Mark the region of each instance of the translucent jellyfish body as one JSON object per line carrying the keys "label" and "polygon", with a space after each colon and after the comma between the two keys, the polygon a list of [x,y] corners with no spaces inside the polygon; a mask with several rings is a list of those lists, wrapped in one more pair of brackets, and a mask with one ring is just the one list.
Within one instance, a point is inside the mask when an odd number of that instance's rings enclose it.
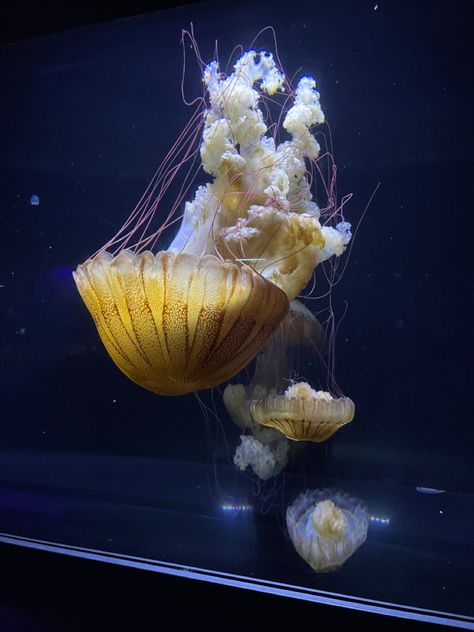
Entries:
{"label": "translucent jellyfish body", "polygon": [[252,417],[257,423],[277,429],[291,440],[320,442],[325,441],[343,426],[352,421],[355,411],[355,404],[349,397],[334,398],[330,393],[323,391],[315,391],[307,382],[300,382],[292,385],[285,391],[284,395],[271,395],[253,402],[250,409]]}
{"label": "translucent jellyfish body", "polygon": [[368,526],[368,513],[365,504],[361,501],[343,492],[328,490],[312,490],[300,495],[287,509],[286,516],[286,522],[291,541],[299,555],[317,572],[326,572],[336,570],[366,541]]}

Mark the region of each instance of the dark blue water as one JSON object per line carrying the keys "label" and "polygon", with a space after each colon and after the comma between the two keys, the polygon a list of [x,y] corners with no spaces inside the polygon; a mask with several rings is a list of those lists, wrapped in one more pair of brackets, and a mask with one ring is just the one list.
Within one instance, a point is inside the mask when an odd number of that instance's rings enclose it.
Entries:
{"label": "dark blue water", "polygon": [[[14,534],[232,572],[404,604],[468,614],[473,508],[471,357],[468,340],[471,327],[471,187],[473,159],[468,26],[464,3],[447,13],[442,2],[323,2],[310,7],[297,1],[288,6],[280,2],[220,6],[207,3],[83,29],[5,47],[1,52],[2,93],[0,115],[0,382],[2,530]],[[359,228],[344,277],[334,291],[336,314],[348,307],[337,337],[337,380],[357,406],[356,420],[323,446],[307,445],[283,490],[265,487],[265,509],[254,484],[234,471],[226,457],[226,436],[231,454],[238,435],[223,409],[218,389],[213,395],[225,433],[211,417],[208,427],[195,397],[160,398],[132,384],[110,361],[74,285],[71,271],[112,236],[131,210],[190,114],[180,97],[182,57],[179,34],[192,20],[204,61],[211,60],[217,37],[221,59],[226,59],[238,43],[248,44],[260,29],[271,23],[277,32],[280,57],[289,75],[301,68],[317,78],[323,107],[330,124],[338,169],[338,193],[354,192],[345,216],[356,225],[378,182],[379,188]],[[374,523],[364,548],[337,575],[316,578],[294,553],[282,526],[283,509],[302,487],[336,484],[362,496],[372,511],[391,519],[385,530]],[[241,517],[215,547],[208,542],[220,528],[220,486],[257,507],[252,520]],[[230,537],[252,544],[247,557],[238,561],[228,544]],[[197,521],[192,542],[176,534],[181,520]],[[190,65],[186,90],[200,91],[198,67]],[[418,485],[446,490],[439,497],[415,491]],[[366,564],[372,572],[361,585],[358,569]],[[259,41],[260,47],[273,47],[268,32]]]}

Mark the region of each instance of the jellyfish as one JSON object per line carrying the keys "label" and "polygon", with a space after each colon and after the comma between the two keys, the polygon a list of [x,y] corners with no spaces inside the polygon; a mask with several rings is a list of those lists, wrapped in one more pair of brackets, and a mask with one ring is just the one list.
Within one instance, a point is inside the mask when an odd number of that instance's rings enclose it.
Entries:
{"label": "jellyfish", "polygon": [[[201,69],[205,94],[198,101],[194,114],[157,171],[143,197],[116,235],[74,271],[74,278],[80,294],[93,319],[106,350],[121,371],[140,386],[161,395],[179,395],[210,388],[229,380],[252,361],[286,316],[290,302],[306,286],[318,264],[334,255],[341,255],[351,237],[347,222],[329,225],[336,212],[330,213],[323,223],[311,187],[311,173],[306,166],[318,159],[320,148],[313,129],[325,121],[314,79],[306,75],[293,89],[270,52],[250,50],[239,56],[229,76],[222,72],[216,59]],[[168,188],[184,167],[188,169],[181,181],[178,196],[165,213],[161,207]],[[277,124],[271,123],[267,115],[268,99],[284,96]],[[200,165],[211,181],[198,187],[191,201],[185,200]],[[180,221],[179,228],[166,249],[160,249],[168,232]]]}
{"label": "jellyfish", "polygon": [[301,301],[293,300],[290,305],[288,314],[269,339],[256,359],[254,376],[248,387],[241,384],[229,384],[224,391],[224,403],[231,418],[243,431],[234,456],[234,463],[241,471],[250,467],[260,479],[265,480],[280,473],[287,465],[290,448],[289,441],[323,442],[332,436],[339,428],[353,420],[355,409],[354,402],[348,397],[335,397],[328,391],[313,389],[307,381],[293,379],[296,365],[301,370],[302,359],[300,350],[309,351],[312,365],[317,355],[322,356],[331,344],[321,323]]}
{"label": "jellyfish", "polygon": [[[290,451],[290,439],[313,441],[323,440],[335,432],[339,426],[328,420],[323,424],[324,418],[314,416],[311,432],[289,432],[283,424],[274,423],[276,403],[280,400],[277,391],[292,372],[294,356],[299,360],[299,355],[294,349],[311,344],[310,350],[322,353],[327,345],[325,331],[319,321],[301,301],[293,300],[290,305],[288,314],[269,339],[256,359],[255,372],[251,383],[247,386],[240,384],[228,384],[224,392],[223,400],[231,419],[243,431],[234,456],[234,463],[239,470],[246,470],[249,466],[260,479],[265,480],[277,475],[286,467]],[[289,387],[294,394],[296,403],[302,402],[304,383],[300,382]],[[272,423],[264,419],[260,409],[265,406]],[[327,436],[323,437],[323,425]],[[307,383],[308,390],[315,393]],[[315,439],[316,430],[320,431]]]}
{"label": "jellyfish", "polygon": [[301,377],[304,361],[301,355],[306,354],[306,364],[313,365],[318,358],[322,367],[329,373],[327,383],[338,388],[331,370],[323,360],[323,355],[333,351],[334,340],[332,336],[328,337],[322,325],[310,310],[301,301],[291,301],[288,315],[270,339],[257,359],[257,367],[254,381],[258,388],[254,388],[254,396],[250,405],[250,415],[257,424],[278,430],[290,440],[299,441],[324,442],[355,417],[355,403],[347,396],[335,396],[327,390],[316,390],[310,384],[307,377]]}
{"label": "jellyfish", "polygon": [[244,367],[254,356],[288,309],[286,297],[280,289],[250,269],[209,255],[201,258],[186,253],[160,252],[154,255],[149,251],[137,254],[127,249],[115,257],[104,251],[75,270],[75,279],[81,295],[93,318],[105,347],[116,364],[131,380],[149,390],[162,395],[179,395],[211,387],[226,381]]}
{"label": "jellyfish", "polygon": [[352,421],[355,411],[355,403],[348,397],[333,397],[328,391],[316,391],[306,382],[297,382],[288,387],[283,395],[271,395],[251,403],[251,415],[257,423],[277,429],[290,439],[297,441],[306,441],[323,442],[333,435],[338,429]]}
{"label": "jellyfish", "polygon": [[326,572],[335,570],[341,566],[366,540],[368,528],[368,513],[365,504],[361,501],[343,492],[326,489],[307,491],[299,496],[287,509],[286,516],[287,529],[291,540],[298,554],[317,572]]}

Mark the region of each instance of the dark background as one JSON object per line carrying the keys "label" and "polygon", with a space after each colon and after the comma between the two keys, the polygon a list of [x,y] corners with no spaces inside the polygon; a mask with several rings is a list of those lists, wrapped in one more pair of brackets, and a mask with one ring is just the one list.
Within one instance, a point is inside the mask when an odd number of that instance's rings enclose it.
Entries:
{"label": "dark background", "polygon": [[[276,28],[281,59],[290,75],[300,67],[317,77],[323,106],[330,122],[339,172],[339,193],[355,192],[346,214],[355,225],[378,181],[381,186],[360,227],[347,270],[334,295],[340,314],[346,300],[350,307],[338,334],[337,378],[342,387],[356,402],[357,416],[352,425],[335,435],[327,475],[365,480],[386,479],[404,485],[426,485],[470,494],[472,490],[472,397],[470,392],[471,268],[472,93],[470,89],[472,57],[470,3],[457,2],[447,10],[445,2],[363,2],[277,3],[191,3],[174,11],[77,31],[70,28],[159,8],[148,4],[113,6],[107,3],[64,8],[54,3],[16,3],[2,19],[0,143],[0,381],[0,413],[3,448],[156,456],[207,462],[210,454],[206,430],[195,398],[159,399],[133,385],[110,363],[70,277],[72,269],[111,236],[133,206],[188,115],[178,96],[181,65],[180,30],[193,20],[204,60],[212,58],[214,38],[218,38],[223,60],[237,42],[247,43],[268,23]],[[38,561],[37,554],[11,562],[13,610],[22,604],[22,578],[29,573],[39,581],[23,585],[35,598],[31,619],[45,629],[66,614],[41,584],[41,568],[55,575],[74,574],[92,583],[93,571],[79,570],[80,561]],[[137,591],[146,590],[131,570],[95,570],[96,586],[108,585],[110,602],[97,600],[114,618],[113,591],[124,599],[130,581]],[[52,582],[59,595],[84,594],[71,578],[73,593]],[[187,419],[187,435],[177,435],[175,421]],[[304,607],[280,599],[280,609]],[[197,76],[189,81],[189,90],[200,88]],[[29,204],[31,194],[40,196],[40,206]],[[38,35],[63,31],[48,39],[35,39]],[[80,607],[80,599],[70,598],[71,609]],[[168,585],[169,594],[183,594]]]}
{"label": "dark background", "polygon": [[[471,395],[468,381],[471,279],[468,272],[471,246],[470,180],[472,161],[467,4],[457,3],[448,13],[439,2],[377,3],[344,1],[314,4],[292,3],[292,11],[279,2],[253,4],[251,11],[233,3],[202,3],[33,40],[3,47],[0,131],[2,261],[0,271],[1,362],[0,373],[4,446],[173,456],[207,461],[209,456],[202,416],[192,396],[172,399],[158,398],[132,385],[110,362],[72,281],[71,271],[111,237],[138,200],[146,184],[191,112],[181,102],[181,28],[193,22],[204,60],[211,58],[216,37],[224,60],[239,41],[247,45],[261,28],[272,22],[277,32],[280,55],[290,76],[300,67],[316,76],[331,129],[339,172],[338,193],[355,193],[345,215],[356,226],[377,183],[381,185],[358,230],[345,275],[333,293],[337,318],[349,307],[338,333],[336,377],[343,391],[357,403],[356,421],[335,437],[334,449],[345,453],[334,474],[384,475],[413,483],[471,492]],[[199,74],[190,59],[186,89],[193,95],[200,90]],[[187,437],[180,436],[175,419],[187,418]],[[40,196],[40,206],[28,204],[32,193]],[[264,34],[260,45],[272,46],[270,35]]]}

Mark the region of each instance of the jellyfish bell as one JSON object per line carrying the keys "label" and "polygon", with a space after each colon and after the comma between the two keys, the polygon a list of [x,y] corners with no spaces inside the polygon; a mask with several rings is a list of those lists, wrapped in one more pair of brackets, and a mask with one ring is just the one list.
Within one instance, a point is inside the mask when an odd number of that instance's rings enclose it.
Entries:
{"label": "jellyfish bell", "polygon": [[[340,428],[353,420],[355,409],[354,402],[348,397],[336,397],[326,390],[315,390],[305,379],[292,379],[292,374],[299,374],[302,369],[302,356],[300,349],[309,354],[309,366],[304,368],[310,370],[328,349],[331,344],[321,323],[307,307],[299,301],[293,300],[290,305],[288,314],[269,339],[256,359],[256,368],[245,403],[247,407],[246,414],[251,418],[254,425],[273,428],[289,439],[296,441],[322,442],[326,440]],[[231,417],[233,411],[228,407]],[[329,381],[334,381],[332,374]]]}
{"label": "jellyfish bell", "polygon": [[185,253],[160,252],[154,255],[150,252],[137,254],[125,249],[116,257],[104,252],[77,268],[74,277],[80,293],[94,320],[103,343],[115,363],[130,379],[147,389],[162,395],[178,395],[211,387],[226,381],[238,372],[254,357],[287,310],[288,302],[283,292],[249,268],[222,261],[210,255],[201,258]]}
{"label": "jellyfish bell", "polygon": [[361,501],[343,492],[325,489],[310,491],[300,495],[287,509],[286,516],[287,529],[291,540],[298,554],[317,572],[327,572],[335,570],[341,566],[366,540],[368,528],[368,513],[365,504]]}
{"label": "jellyfish bell", "polygon": [[297,441],[304,441],[323,442],[333,435],[338,429],[352,421],[355,411],[354,401],[347,397],[334,398],[331,394],[325,391],[315,391],[307,382],[298,382],[288,387],[283,395],[274,395],[252,402],[251,409],[252,418],[259,424],[277,429],[288,438]]}

